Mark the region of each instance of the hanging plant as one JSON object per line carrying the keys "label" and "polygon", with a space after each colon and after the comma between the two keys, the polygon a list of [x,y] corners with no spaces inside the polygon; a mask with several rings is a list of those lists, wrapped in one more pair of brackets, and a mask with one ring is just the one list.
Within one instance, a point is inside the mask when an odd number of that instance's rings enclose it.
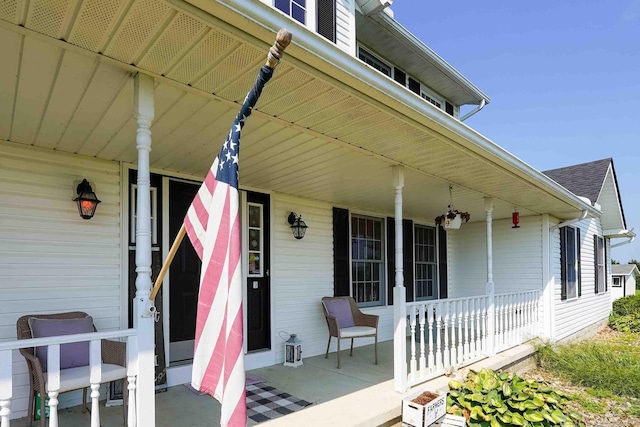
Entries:
{"label": "hanging plant", "polygon": [[[438,216],[434,219],[435,224],[439,226],[443,225],[446,228],[450,228],[448,225],[458,216],[460,217],[460,221],[456,221],[460,224],[463,220],[466,224],[470,219],[470,214],[467,212],[463,212],[453,208],[452,193],[452,185],[450,185],[449,188],[450,203],[449,203],[447,212],[445,214]],[[452,227],[451,228],[458,228],[459,224],[458,226]]]}
{"label": "hanging plant", "polygon": [[456,210],[450,210],[452,209],[448,210],[446,214],[441,215],[435,218],[435,221],[434,219],[436,225],[442,225],[447,217],[449,219],[453,219],[458,215],[460,215],[462,221],[463,220],[466,224],[470,219],[470,214],[467,212],[463,212]]}

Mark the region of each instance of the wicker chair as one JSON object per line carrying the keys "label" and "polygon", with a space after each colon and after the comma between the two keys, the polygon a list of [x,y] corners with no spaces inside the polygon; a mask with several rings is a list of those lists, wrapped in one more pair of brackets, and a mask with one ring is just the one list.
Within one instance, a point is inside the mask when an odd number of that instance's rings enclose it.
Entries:
{"label": "wicker chair", "polygon": [[374,337],[375,341],[374,350],[374,364],[377,364],[377,337],[379,316],[375,315],[365,314],[360,311],[354,299],[347,296],[339,297],[323,297],[322,301],[325,317],[329,331],[329,338],[325,358],[327,358],[332,337],[336,337],[338,345],[337,352],[337,368],[340,369],[340,341],[344,338],[351,339],[350,357],[353,353],[353,344],[354,338],[369,337]]}
{"label": "wicker chair", "polygon": [[[47,394],[46,387],[47,375],[44,371],[40,360],[36,355],[33,347],[18,350],[26,359],[30,379],[29,410],[27,426],[31,427],[35,410],[35,402],[36,394],[40,392],[40,405],[42,415],[40,419],[41,427],[46,427],[46,419],[44,415],[45,401]],[[123,389],[123,413],[125,426],[127,421],[127,404],[126,369],[122,375],[123,370],[117,367],[126,367],[126,343],[108,340],[102,340],[101,351],[104,374],[106,365],[111,365],[111,374],[103,375],[103,381],[106,382],[121,379],[125,381]],[[89,366],[60,369],[61,383],[60,393],[83,388],[83,394],[82,413],[87,411],[87,389],[90,385],[89,376]],[[28,339],[33,337],[29,322],[29,318],[64,320],[86,318],[89,314],[82,312],[67,312],[56,314],[32,314],[23,316],[18,319],[16,325],[18,339]],[[87,385],[79,385],[77,377],[86,370],[86,381],[81,381]],[[74,381],[64,381],[70,377],[64,374],[70,374],[75,377]],[[96,331],[95,324],[92,330]]]}

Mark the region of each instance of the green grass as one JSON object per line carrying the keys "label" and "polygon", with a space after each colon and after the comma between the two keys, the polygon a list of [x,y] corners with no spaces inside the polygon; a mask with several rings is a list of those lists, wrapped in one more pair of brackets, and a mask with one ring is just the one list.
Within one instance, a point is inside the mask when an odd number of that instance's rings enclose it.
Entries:
{"label": "green grass", "polygon": [[609,337],[605,340],[592,340],[576,344],[557,346],[546,345],[538,347],[537,357],[541,367],[558,377],[573,384],[586,387],[584,391],[573,394],[572,398],[583,410],[593,414],[603,415],[609,411],[613,411],[622,415],[640,416],[640,333],[624,333]]}
{"label": "green grass", "polygon": [[598,342],[592,341],[569,345],[555,347],[547,345],[538,348],[538,359],[541,366],[559,377],[569,381],[574,384],[591,388],[596,395],[623,396],[635,398],[640,398],[640,349],[637,345],[640,334],[630,334],[615,342]]}

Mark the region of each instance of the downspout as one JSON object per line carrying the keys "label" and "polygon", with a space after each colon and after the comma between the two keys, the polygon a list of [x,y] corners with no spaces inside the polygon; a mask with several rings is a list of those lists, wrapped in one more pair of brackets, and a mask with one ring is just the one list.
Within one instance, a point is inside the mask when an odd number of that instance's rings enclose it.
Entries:
{"label": "downspout", "polygon": [[486,104],[486,100],[484,99],[482,99],[478,107],[477,107],[473,110],[469,112],[460,118],[461,123],[462,122],[464,121],[481,110],[482,109],[483,109]]}
{"label": "downspout", "polygon": [[[619,242],[615,244],[610,245],[610,248],[612,248],[628,244],[632,243],[635,239],[636,235],[628,236],[628,238],[630,240]],[[631,232],[633,231],[632,229]]]}

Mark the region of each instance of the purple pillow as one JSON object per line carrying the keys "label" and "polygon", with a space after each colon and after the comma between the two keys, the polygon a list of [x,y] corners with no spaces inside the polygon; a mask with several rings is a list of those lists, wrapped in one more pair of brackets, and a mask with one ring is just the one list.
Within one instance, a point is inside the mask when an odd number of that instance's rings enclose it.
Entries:
{"label": "purple pillow", "polygon": [[343,328],[355,326],[354,320],[352,315],[350,303],[347,299],[334,299],[332,300],[326,300],[323,302],[327,311],[330,316],[335,317],[338,321],[339,328]]}
{"label": "purple pillow", "polygon": [[[66,319],[45,319],[32,317],[28,319],[33,338],[38,338],[65,335],[94,332],[93,321],[91,315],[84,318]],[[64,344],[60,345],[60,369],[76,367],[89,365],[89,341]],[[44,371],[47,371],[47,346],[36,347],[36,357],[39,358]]]}

